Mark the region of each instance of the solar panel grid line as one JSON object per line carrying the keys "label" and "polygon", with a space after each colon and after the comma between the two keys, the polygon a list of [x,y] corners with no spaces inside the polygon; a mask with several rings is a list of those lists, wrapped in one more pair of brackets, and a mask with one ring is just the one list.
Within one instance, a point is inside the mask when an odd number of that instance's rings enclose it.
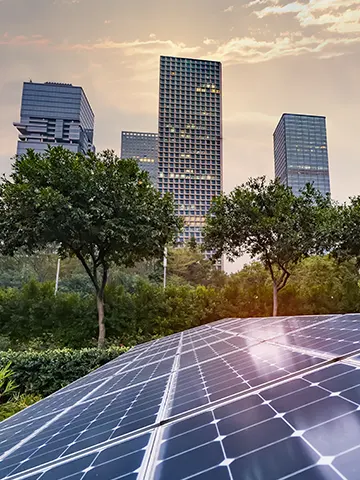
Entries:
{"label": "solar panel grid line", "polygon": [[[55,392],[46,398],[54,397],[63,393],[63,392],[73,390],[82,386],[77,383],[84,380],[84,378],[91,378],[92,375],[98,373],[99,369],[104,368],[103,372],[117,368],[116,367],[115,362],[119,362],[119,359],[123,360],[125,357],[125,363],[129,354],[131,355],[134,353],[132,349],[122,354],[118,357],[112,360],[101,367],[98,368],[86,376],[81,378],[76,381],[71,383],[71,384],[64,387]],[[139,354],[137,354],[134,359],[128,362],[122,366],[121,370],[125,369],[126,367],[138,358]],[[100,381],[93,379],[93,383]],[[147,348],[147,350],[151,348],[150,344]]]}
{"label": "solar panel grid line", "polygon": [[[165,391],[162,394],[160,409],[163,410],[162,406],[166,407],[160,415],[160,410],[158,411],[155,422],[138,430],[129,432],[96,445],[96,451],[100,448],[104,449],[138,436],[147,432],[152,432],[152,448],[148,447],[146,452],[147,460],[142,462],[141,472],[147,472],[149,475],[149,465],[155,464],[160,445],[159,438],[164,426],[166,428],[188,419],[194,418],[204,413],[209,412],[213,413],[216,409],[230,404],[238,400],[245,399],[254,395],[260,395],[271,387],[286,385],[293,380],[302,379],[307,376],[313,375],[335,365],[350,363],[354,363],[357,368],[360,364],[353,357],[360,354],[360,349],[353,350],[341,356],[336,356],[332,353],[327,353],[323,351],[295,345],[282,344],[276,341],[262,341],[255,337],[256,342],[248,347],[249,349],[244,358],[253,358],[261,371],[262,364],[271,366],[274,362],[274,367],[286,371],[286,369],[281,369],[282,364],[273,361],[259,351],[259,355],[254,347],[264,344],[286,351],[301,354],[294,357],[295,360],[294,366],[300,368],[307,363],[305,357],[310,356],[322,358],[324,361],[296,371],[290,369],[291,373],[251,387],[251,384],[241,374],[241,372],[235,362],[236,369],[231,362],[235,352],[243,352],[244,348],[240,345],[235,343],[235,350],[226,353],[227,344],[232,345],[230,340],[237,337],[246,339],[250,338],[234,330],[227,332],[231,335],[225,338],[222,336],[218,338],[211,333],[212,328],[205,326],[201,330],[204,335],[198,335],[196,331],[176,335],[181,337],[181,349],[179,341],[176,358],[174,356],[173,366],[170,373]],[[193,366],[189,365],[180,369],[180,361],[184,345],[191,345],[191,349],[185,351],[192,352],[194,356],[195,366],[204,366],[217,359],[224,361],[233,372],[246,383],[249,388],[245,391],[236,393],[211,401],[210,392],[208,384],[208,377],[205,376],[205,372],[210,372],[210,370],[199,369],[199,374],[205,393],[208,403],[195,408],[187,410],[176,415],[169,414],[170,400],[172,400],[171,393],[174,389],[180,371],[191,371]],[[298,338],[311,341],[319,337],[319,332],[326,331],[325,326],[319,327],[324,322],[329,322],[329,325],[335,325],[329,328],[327,339],[343,344],[347,341],[347,337],[352,335],[352,332],[358,331],[358,328],[351,328],[351,322],[357,322],[355,313],[350,321],[346,320],[346,315],[335,315],[325,320],[321,320],[309,325],[290,331],[289,335],[305,329],[312,329],[304,335],[299,335]],[[57,458],[51,462],[14,474],[6,479],[12,479],[29,478],[39,472],[41,468],[54,468],[63,462],[63,459]],[[327,390],[333,396],[346,399],[347,403],[360,408],[359,404],[351,400],[352,396],[346,392],[351,391],[353,387],[351,386],[343,391],[340,396],[338,392]],[[94,446],[92,446],[66,456],[65,460],[69,462],[88,454],[94,451]],[[163,378],[167,376],[166,372],[162,375],[152,378],[150,374],[150,382],[145,380],[137,384],[122,388],[121,390],[127,391],[136,386],[145,385]],[[171,342],[167,342],[166,348],[160,348],[157,352],[173,348],[174,338]],[[143,347],[136,358],[141,357],[143,353],[151,349],[151,345],[145,349]],[[347,413],[336,417],[333,417],[326,423],[346,417]],[[154,354],[161,358],[162,353],[150,354],[142,357],[144,358],[154,358]],[[163,360],[163,356],[162,359],[145,365],[145,369],[150,365],[160,364]],[[225,463],[222,467],[227,468],[229,478],[232,479],[229,465]],[[317,400],[308,402],[305,406],[310,407],[317,404]],[[284,480],[294,475],[283,475],[276,478]],[[101,398],[100,396],[82,401],[85,403]],[[338,478],[345,478],[340,471],[332,469],[338,473]],[[212,358],[207,358],[207,349],[212,352]],[[213,468],[201,471],[201,474],[210,471],[212,476]],[[284,356],[285,361],[294,361],[291,357]],[[277,324],[282,324],[288,318],[278,320]],[[288,412],[292,413],[302,409],[298,407]],[[354,450],[355,447],[341,453],[346,454]],[[313,446],[309,442],[305,442],[309,447],[316,451]],[[313,467],[308,467],[300,471],[306,472]],[[319,389],[324,391],[327,389],[320,384]],[[206,345],[198,343],[201,337]],[[220,439],[221,447],[225,456],[224,447]],[[144,471],[143,466],[146,462],[148,466]],[[182,479],[194,477],[192,475],[185,477],[181,477]],[[343,319],[342,322],[336,322],[335,319]],[[143,479],[152,478],[152,476],[144,476]],[[131,371],[138,370],[139,366],[130,370]],[[118,375],[113,374],[110,378],[112,379]],[[106,395],[110,396],[115,392],[111,392]],[[100,387],[107,382],[102,382],[99,386]],[[285,418],[284,422],[291,425]],[[219,433],[216,422],[215,427]],[[134,360],[130,362],[134,366]],[[158,367],[153,371],[156,373]],[[341,396],[344,392],[345,397]],[[268,443],[266,446],[273,445]],[[276,409],[272,408],[275,413]],[[137,396],[141,395],[141,391]],[[233,323],[237,321],[232,320]],[[92,395],[93,391],[89,393]]]}
{"label": "solar panel grid line", "polygon": [[[71,460],[77,457],[79,451],[72,454],[68,455],[68,457],[61,457],[55,458],[51,461],[44,464],[42,468],[49,467],[47,466],[57,465],[57,462],[63,458],[68,458]],[[121,435],[121,440],[128,439],[132,437],[137,436],[141,433],[148,432],[149,430],[149,425],[144,428],[140,430],[140,429],[135,432],[133,430],[126,435]],[[118,439],[115,437],[106,442],[103,442],[96,445],[96,449],[111,447]],[[93,446],[83,449],[80,451],[83,455],[87,454],[93,450]],[[16,474],[14,474],[5,478],[19,478],[17,477],[23,478],[22,474],[23,472]],[[30,468],[26,470],[27,474],[31,473],[32,474],[35,472]]]}
{"label": "solar panel grid line", "polygon": [[[327,463],[326,462],[327,458],[323,456],[320,452],[318,452],[319,464],[319,465],[323,465]],[[257,451],[257,450],[261,450],[265,448],[269,447],[269,445],[273,445],[276,443],[281,443],[281,441],[276,441],[278,442],[269,443],[256,450],[257,449],[252,450],[253,453]],[[283,411],[276,408],[271,408],[274,412],[276,417],[282,418],[284,416],[277,413]],[[281,475],[277,477],[276,478],[279,479],[290,478],[294,476],[294,472],[290,475]],[[193,478],[193,474],[188,476],[181,476],[182,480]],[[264,399],[270,397],[263,397],[262,399],[262,403],[265,404],[269,404],[271,403]],[[298,433],[290,423],[289,429],[295,432],[295,436],[297,436],[296,434]],[[335,418],[340,418],[346,416],[347,414],[336,417],[332,417],[328,422],[332,421]],[[323,370],[334,369],[334,365],[330,365],[330,367],[320,369]],[[309,401],[311,402],[306,402],[307,407],[312,405],[313,404],[317,403],[318,402],[313,402]],[[344,476],[339,472],[339,474],[336,478],[343,478],[347,478]],[[202,471],[196,473],[196,479],[199,476],[197,475],[205,473]],[[310,447],[313,451],[317,451],[318,450],[312,446],[314,445],[310,445]],[[173,426],[177,424],[176,423],[180,424],[183,422],[181,421],[179,422],[175,422],[171,425]],[[157,477],[156,476],[156,480],[164,478],[161,475]],[[277,400],[282,397],[280,395],[280,397],[276,395],[274,396]],[[305,471],[304,472],[308,470],[308,468],[303,468],[305,469],[301,469],[301,471]],[[209,439],[213,441],[216,440],[222,440],[218,438],[214,439]],[[296,474],[300,474],[300,470],[296,470]],[[290,395],[289,392],[285,395],[282,395],[285,397]],[[345,453],[349,453],[347,452],[354,450],[352,449],[347,450],[349,451],[345,451]],[[360,436],[356,442],[360,443]],[[358,376],[359,378],[359,385],[360,383],[360,372]],[[196,436],[194,431],[194,433],[192,436],[192,438]],[[216,478],[215,475],[212,475],[211,478]],[[302,407],[301,406],[294,410],[298,410]],[[184,452],[184,448],[183,446],[181,454],[182,453]],[[228,465],[226,461],[225,460],[224,465]],[[354,403],[355,406],[358,406],[358,403]],[[311,476],[307,477],[305,478],[314,478]],[[254,426],[254,423],[251,423],[252,427]],[[286,455],[286,451],[284,451],[283,454]],[[333,469],[334,471],[338,471],[337,469]],[[248,477],[248,476],[245,478],[254,478],[252,477]],[[322,423],[326,425],[327,422]],[[172,426],[170,425],[167,427],[169,428]],[[275,478],[276,477],[271,476],[271,478]],[[331,374],[329,378],[332,378]],[[252,395],[253,398],[256,395]],[[195,416],[199,418],[199,415]],[[194,451],[197,448],[193,448]],[[317,476],[316,476],[316,478],[321,478]],[[330,477],[334,479],[336,477],[334,477]],[[243,478],[241,477],[235,477],[238,478]],[[234,402],[229,402],[232,403],[234,404]],[[266,423],[264,422],[259,422],[262,423]],[[219,410],[217,407],[215,408]],[[233,421],[231,424],[233,425]],[[260,474],[260,473],[258,475],[262,476]],[[212,470],[211,468],[209,471]],[[289,382],[288,385],[290,385]],[[282,440],[282,438],[279,439]],[[246,453],[249,454],[249,452]],[[206,478],[205,475],[204,478]],[[260,394],[259,397],[261,396]]]}
{"label": "solar panel grid line", "polygon": [[[35,437],[40,433],[51,425],[57,420],[76,406],[80,404],[83,399],[80,399],[79,401],[70,406],[63,410],[57,415],[33,432],[32,434],[25,438],[12,448],[10,449],[0,456],[0,462],[13,453],[21,447],[30,440]],[[103,383],[97,386],[96,389],[100,388],[103,384],[107,383],[109,379],[106,379]],[[88,397],[93,392],[89,392],[84,398]]]}
{"label": "solar panel grid line", "polygon": [[[221,434],[218,427],[214,413],[213,409],[212,411],[213,421],[215,422],[215,426],[217,433],[217,438],[219,439],[222,451],[223,451],[224,458],[226,458],[224,447],[221,441]],[[206,393],[210,401],[210,397],[209,393],[208,388],[205,382],[204,376],[202,374],[202,378],[204,385]],[[231,480],[234,480],[232,474],[230,470],[229,465],[227,465],[227,468],[229,476]],[[158,462],[154,461],[154,472]]]}
{"label": "solar panel grid line", "polygon": [[256,386],[242,392],[233,394],[215,401],[209,404],[203,405],[179,414],[173,415],[162,421],[162,425],[165,425],[182,420],[193,417],[203,412],[209,411],[214,408],[223,406],[236,400],[239,399],[245,398],[258,393],[269,388],[281,385],[288,382],[288,381],[327,367],[333,363],[333,359],[329,360],[324,360],[324,362],[315,366],[308,367],[298,372],[292,373],[278,379],[272,380],[259,386]]}
{"label": "solar panel grid line", "polygon": [[[91,424],[96,423],[96,418],[98,418],[100,414],[103,414],[107,407],[111,406],[112,401],[114,401],[114,397],[112,394],[113,399],[110,403],[106,403],[105,401],[105,409],[101,410],[95,417],[92,415],[91,416],[91,421],[89,424],[86,420],[83,426],[87,427],[85,429],[85,431],[90,428],[91,428]],[[93,404],[94,404],[95,399],[91,399],[86,401],[89,403],[90,401],[92,405]],[[82,430],[81,428],[77,430],[80,431],[80,437],[77,438],[81,438],[82,433],[84,433],[85,432],[80,430]],[[62,450],[61,456],[67,454],[66,449],[63,452]],[[75,440],[73,438],[72,444],[76,443],[76,437]],[[127,418],[126,416],[126,412],[125,412],[122,418]],[[141,389],[140,392],[137,393],[137,397],[134,400],[141,394]],[[65,424],[65,428],[68,425],[70,425],[70,422],[69,424]],[[131,404],[129,404],[128,407],[131,408]],[[151,424],[147,426],[147,431],[149,427]],[[149,384],[153,382],[148,382]],[[127,393],[125,392],[120,392],[123,393]],[[147,385],[145,384],[144,384],[145,386]],[[110,437],[111,439],[113,438],[111,437]]]}
{"label": "solar panel grid line", "polygon": [[[221,320],[214,325],[213,323],[209,324],[209,327],[213,329],[226,331],[222,326],[225,324],[229,327],[235,328],[233,326],[240,327],[245,326],[247,329],[250,325],[252,328],[256,327],[266,320],[269,320],[269,317],[251,317],[249,318],[242,318],[238,319],[236,318],[228,320]],[[288,317],[273,317],[273,324],[292,318],[293,317]],[[232,330],[226,330],[228,333],[235,332]]]}
{"label": "solar panel grid line", "polygon": [[[271,328],[279,326],[283,323],[290,320],[299,319],[303,320],[307,318],[312,320],[315,316],[307,315],[308,316],[290,317],[276,317],[274,322],[271,317],[263,317],[258,319],[250,325],[244,324],[244,322],[241,323],[241,326],[245,326],[248,332],[237,332],[233,330],[225,330],[229,333],[232,332],[244,337],[252,337],[252,333],[255,322],[260,327],[254,330],[261,330],[265,326],[260,323],[266,321],[271,321]],[[317,320],[315,324],[316,325],[326,322],[342,317],[342,315],[336,315],[332,316],[326,315],[321,316],[316,316]],[[313,324],[311,325],[307,325],[293,329],[290,333],[296,333],[302,330],[305,330],[314,326]],[[261,339],[264,340],[271,340],[283,335],[287,336],[285,335],[289,332],[279,333],[269,337]],[[219,327],[214,327],[215,329],[225,331],[224,329],[218,326]],[[326,317],[322,319],[318,317]],[[253,336],[254,339],[258,337]]]}
{"label": "solar panel grid line", "polygon": [[[100,395],[88,397],[87,401],[95,400],[101,397],[105,397],[113,395],[113,394],[121,391],[122,392],[129,390],[136,386],[140,386],[148,383],[149,380],[158,379],[168,376],[170,372],[166,372],[162,374],[156,374],[156,368],[153,373],[149,377],[147,380],[140,380],[134,383],[132,381],[125,386],[120,386],[115,390],[111,385],[109,389],[102,392],[98,392]],[[145,367],[150,366],[146,364],[144,368],[138,367],[139,372],[138,372],[137,376],[141,374]],[[129,373],[133,372],[135,370],[128,370],[125,376]],[[149,365],[155,365],[159,364],[159,362],[155,362]],[[115,375],[109,379],[114,380],[116,376]]]}
{"label": "solar panel grid line", "polygon": [[[85,395],[80,399],[76,402],[66,408],[61,410],[58,414],[43,425],[24,438],[17,444],[8,450],[3,453],[0,457],[0,462],[19,449],[29,441],[35,437],[40,433],[51,425],[69,411],[75,407],[80,404],[94,393],[98,389],[99,389],[109,381],[111,377],[107,378],[101,383],[93,390]],[[43,400],[45,401],[51,397],[53,397],[60,392],[56,392]],[[27,409],[17,413],[18,419]],[[128,364],[125,364],[121,369],[125,369]],[[36,404],[37,408],[40,404],[41,406],[41,401]],[[11,422],[15,415],[8,420]],[[7,422],[5,419],[4,423],[5,427]],[[33,406],[28,407],[31,409]],[[151,348],[150,344],[148,348]]]}
{"label": "solar panel grid line", "polygon": [[337,355],[329,353],[319,350],[315,350],[304,347],[297,346],[286,344],[281,343],[274,341],[267,341],[267,343],[275,345],[296,352],[305,353],[305,354],[317,356],[326,359],[330,359],[334,360],[338,359],[344,360],[360,354],[360,348],[357,348],[344,354]]}
{"label": "solar panel grid line", "polygon": [[328,353],[310,349],[303,347],[299,347],[287,344],[285,344],[279,343],[274,340],[267,340],[266,343],[271,344],[278,347],[281,347],[294,352],[303,353],[308,355],[317,356],[321,358],[324,358],[324,360],[333,360],[335,356],[329,353]]}
{"label": "solar panel grid line", "polygon": [[[312,449],[317,453],[319,457],[322,457],[321,452],[318,451],[307,439],[302,436],[302,440]],[[276,409],[272,407],[271,403],[266,401],[264,397],[262,397],[261,393],[259,393],[260,399],[261,397],[275,413],[277,415],[279,415]],[[296,434],[296,431],[291,423],[287,421],[287,420],[284,415],[283,417],[282,415],[282,420],[292,429],[294,430],[294,434]],[[330,467],[334,469],[336,473],[340,474],[341,478],[345,480],[343,476],[336,470],[334,468],[331,464]],[[281,479],[278,480],[285,480],[286,476]],[[288,478],[292,476],[294,475],[287,476]],[[311,405],[311,403],[310,403],[306,405]],[[306,472],[306,469],[302,470]],[[281,439],[279,442],[282,441]],[[301,472],[296,472],[299,473]]]}
{"label": "solar panel grid line", "polygon": [[[176,377],[179,367],[183,336],[181,334],[177,352],[174,358],[173,370],[169,378],[169,379],[166,391],[163,397],[156,421],[156,425],[160,426],[162,421],[165,419],[168,411],[168,402],[170,401],[172,392],[176,381]],[[149,446],[144,457],[137,480],[146,480],[153,477],[150,471],[152,465],[151,459],[158,454],[157,453],[161,440],[159,428],[156,428],[152,434],[150,439]]]}
{"label": "solar panel grid line", "polygon": [[6,480],[23,480],[31,477],[34,475],[40,475],[49,471],[56,467],[69,463],[95,453],[100,453],[111,447],[117,446],[125,443],[129,441],[140,437],[150,431],[148,427],[143,431],[139,431],[135,433],[130,433],[120,438],[100,444],[96,444],[93,446],[65,457],[54,460],[45,464],[41,464],[28,470],[6,477]]}

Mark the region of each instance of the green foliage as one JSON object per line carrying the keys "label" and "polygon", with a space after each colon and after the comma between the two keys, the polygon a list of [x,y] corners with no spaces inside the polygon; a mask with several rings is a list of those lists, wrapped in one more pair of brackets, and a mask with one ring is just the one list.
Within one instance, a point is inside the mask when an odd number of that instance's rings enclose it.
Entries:
{"label": "green foliage", "polygon": [[272,286],[268,273],[264,267],[260,262],[254,262],[245,266],[241,271],[231,276],[221,293],[221,300],[219,308],[219,318],[246,317],[267,316],[271,315],[272,295]]}
{"label": "green foliage", "polygon": [[16,395],[9,401],[3,404],[0,404],[0,422],[6,419],[19,412],[25,408],[40,400],[41,400],[41,396],[37,395],[28,395],[22,394],[24,395]]}
{"label": "green foliage", "polygon": [[183,248],[170,249],[168,257],[168,274],[169,282],[175,284],[175,285],[188,284],[195,286],[199,285],[220,287],[224,285],[226,280],[226,276],[223,272],[218,270],[210,260],[206,259],[194,240],[189,241],[189,245]]}
{"label": "green foliage", "polygon": [[60,293],[54,298],[54,284],[46,283],[42,284],[32,281],[20,289],[0,289],[0,329],[7,337],[11,348],[18,348],[20,345],[30,347],[32,342],[36,342],[44,347],[49,347],[58,345],[69,346],[74,348],[93,345],[97,329],[95,300],[92,295],[83,296],[75,293]]}
{"label": "green foliage", "polygon": [[325,198],[318,192],[308,185],[300,195],[295,196],[292,189],[281,184],[277,179],[266,184],[265,177],[251,179],[245,184],[236,188],[229,196],[223,195],[215,199],[208,215],[205,230],[205,242],[208,249],[214,249],[218,255],[225,253],[231,260],[246,253],[253,258],[258,258],[270,273],[273,285],[273,314],[277,315],[277,294],[287,283],[292,268],[303,259],[311,255],[325,251],[328,245],[328,226],[331,210],[331,203],[329,198]]}
{"label": "green foliage", "polygon": [[309,314],[343,313],[354,312],[360,311],[360,303],[359,272],[353,260],[344,262],[339,264],[329,256],[323,257],[310,257],[297,265],[289,282],[289,285],[286,291],[281,292],[282,306],[279,313],[286,315]]}
{"label": "green foliage", "polygon": [[112,347],[107,349],[101,349],[91,348],[78,350],[64,349],[50,350],[39,352],[35,351],[17,352],[12,351],[4,352],[0,352],[0,368],[3,368],[11,362],[14,382],[18,385],[18,390],[20,394],[31,394],[45,396],[50,394],[56,391],[79,378],[87,374],[128,350],[123,347]]}
{"label": "green foliage", "polygon": [[181,221],[175,214],[172,196],[168,194],[163,196],[153,187],[146,172],[140,170],[135,160],[120,160],[111,150],[96,155],[90,152],[86,155],[73,153],[61,147],[53,147],[41,154],[30,150],[24,155],[15,159],[11,180],[4,178],[1,188],[1,199],[2,215],[0,215],[3,239],[3,252],[11,254],[22,248],[30,254],[54,244],[59,246],[59,253],[63,258],[76,256],[82,264],[96,291],[99,329],[99,346],[103,346],[105,338],[104,311],[104,293],[111,264],[131,266],[140,261],[162,256],[165,245],[174,239],[181,225]]}
{"label": "green foliage", "polygon": [[0,366],[0,404],[8,399],[17,387],[13,378],[13,373],[10,368],[11,362],[11,361],[5,364]]}
{"label": "green foliage", "polygon": [[[131,282],[109,283],[105,293],[105,319],[109,344],[129,346],[223,318],[236,317],[270,316],[272,304],[272,282],[267,270],[260,262],[252,262],[237,273],[228,277],[222,288],[208,286],[170,283],[166,289],[139,276],[133,276]],[[42,284],[32,281],[21,289],[0,289],[0,350],[12,349],[18,351],[29,349],[41,351],[46,349],[66,347],[71,348],[91,347],[96,345],[97,324],[96,319],[96,307],[93,295],[82,293],[60,293],[54,298],[53,284]],[[348,261],[338,264],[332,257],[309,257],[295,266],[287,288],[281,291],[279,315],[291,315],[360,311],[359,272],[354,261]]]}
{"label": "green foliage", "polygon": [[334,222],[332,230],[332,235],[334,239],[335,247],[333,251],[334,256],[340,261],[342,261],[354,258],[358,267],[360,267],[360,196],[351,198],[348,205],[337,206],[337,222]]}

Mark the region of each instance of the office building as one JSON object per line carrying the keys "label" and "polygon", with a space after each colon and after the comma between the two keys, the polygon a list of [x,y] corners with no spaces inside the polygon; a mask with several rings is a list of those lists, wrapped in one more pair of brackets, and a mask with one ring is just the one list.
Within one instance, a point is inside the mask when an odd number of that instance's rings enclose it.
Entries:
{"label": "office building", "polygon": [[213,197],[218,196],[222,190],[222,67],[220,62],[161,56],[160,61],[159,109],[159,189],[161,193],[170,192],[174,194],[178,214],[184,218],[185,228],[178,240],[181,245],[193,236],[198,243],[202,243],[202,228]]}
{"label": "office building", "polygon": [[330,186],[326,124],[326,120],[324,116],[319,116],[292,114],[283,114],[278,124],[274,133],[274,142],[275,176],[279,178],[282,183],[291,187],[296,195],[308,183],[312,184],[317,189],[324,195],[330,192]]}
{"label": "office building", "polygon": [[26,153],[26,149],[33,149],[37,152],[43,152],[49,146],[62,146],[76,153],[94,151],[93,141],[94,131],[94,114],[83,89],[69,84],[47,82],[43,84],[31,82],[24,82],[23,89],[20,118],[20,122],[13,122],[19,133],[17,151],[18,156]]}
{"label": "office building", "polygon": [[133,132],[123,131],[121,138],[121,158],[133,158],[137,161],[141,169],[148,172],[151,180],[154,185],[157,186],[158,180],[158,134],[154,133]]}

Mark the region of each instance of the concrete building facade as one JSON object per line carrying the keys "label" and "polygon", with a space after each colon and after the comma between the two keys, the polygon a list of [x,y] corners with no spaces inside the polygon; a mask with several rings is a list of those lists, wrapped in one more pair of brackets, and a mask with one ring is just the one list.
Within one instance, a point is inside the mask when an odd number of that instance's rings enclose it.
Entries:
{"label": "concrete building facade", "polygon": [[179,239],[179,245],[194,237],[199,244],[203,239],[202,230],[206,215],[210,207],[212,198],[218,196],[222,190],[222,67],[220,62],[183,58],[161,56],[160,61],[159,106],[159,173],[158,186],[161,193],[170,192],[174,194],[177,211],[185,220],[185,228]]}
{"label": "concrete building facade", "polygon": [[312,184],[317,189],[324,195],[330,192],[330,182],[326,124],[326,119],[322,116],[291,114],[283,114],[278,124],[274,133],[274,146],[275,176],[279,178],[282,183],[291,187],[296,195],[308,183]]}
{"label": "concrete building facade", "polygon": [[121,135],[121,158],[133,158],[137,161],[141,169],[148,172],[152,182],[156,187],[158,184],[158,133],[123,131]]}
{"label": "concrete building facade", "polygon": [[33,149],[37,152],[43,152],[49,146],[62,146],[76,153],[81,152],[96,151],[93,144],[94,136],[94,113],[82,87],[65,84],[48,82],[44,83],[25,82],[23,86],[20,121],[13,123],[19,133],[17,149],[17,154],[22,155],[29,149]]}

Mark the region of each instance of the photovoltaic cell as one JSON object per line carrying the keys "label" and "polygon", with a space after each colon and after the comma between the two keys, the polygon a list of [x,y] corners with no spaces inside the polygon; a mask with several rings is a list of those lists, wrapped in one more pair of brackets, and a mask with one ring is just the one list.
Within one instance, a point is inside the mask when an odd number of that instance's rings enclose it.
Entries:
{"label": "photovoltaic cell", "polygon": [[293,352],[277,346],[260,344],[247,349],[224,355],[219,355],[217,359],[215,350],[213,355],[214,359],[205,362],[197,358],[197,350],[194,351],[195,358],[193,367],[180,369],[177,375],[177,380],[172,399],[171,415],[176,415],[238,393],[244,392],[249,389],[321,363],[323,359],[297,352]]}
{"label": "photovoltaic cell", "polygon": [[[0,478],[15,480],[99,479],[103,480],[192,479],[202,480],[273,479],[317,480],[358,479],[358,461],[360,450],[360,314],[346,315],[236,319],[226,319],[138,346],[83,378],[0,424]],[[339,355],[355,355],[340,362]]]}
{"label": "photovoltaic cell", "polygon": [[[349,384],[343,379],[351,375],[355,383],[360,383],[360,370],[344,364],[342,373],[335,364],[316,373],[319,381],[323,377],[324,381],[317,384],[311,381],[311,375],[289,381],[283,385],[268,389],[163,428],[161,444],[155,472],[155,479],[214,478],[232,479],[253,478],[269,479],[292,478],[299,479],[334,478],[358,478],[358,458],[353,453],[354,446],[360,452],[360,418],[359,403],[349,399]],[[333,390],[348,389],[333,396]]]}
{"label": "photovoltaic cell", "polygon": [[351,353],[360,348],[360,315],[345,315],[339,318],[330,319],[323,323],[320,323],[304,330],[289,334],[279,340],[279,343],[326,353],[334,356],[339,356]]}
{"label": "photovoltaic cell", "polygon": [[11,455],[2,461],[0,467],[0,478],[3,478],[4,474],[11,475],[30,469],[37,465],[49,462],[110,440],[153,424],[156,419],[167,382],[166,377],[153,381],[112,394],[88,400],[78,405],[65,414]]}

